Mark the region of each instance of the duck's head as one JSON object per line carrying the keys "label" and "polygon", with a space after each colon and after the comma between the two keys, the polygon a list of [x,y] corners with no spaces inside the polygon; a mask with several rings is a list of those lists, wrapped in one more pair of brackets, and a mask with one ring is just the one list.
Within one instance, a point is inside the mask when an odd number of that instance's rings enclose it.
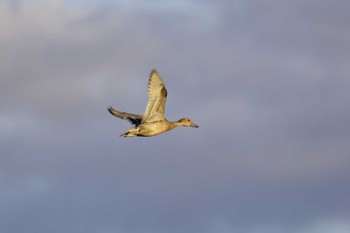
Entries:
{"label": "duck's head", "polygon": [[199,126],[195,124],[188,118],[183,118],[179,120],[178,121],[179,125],[187,127],[191,127],[198,128]]}

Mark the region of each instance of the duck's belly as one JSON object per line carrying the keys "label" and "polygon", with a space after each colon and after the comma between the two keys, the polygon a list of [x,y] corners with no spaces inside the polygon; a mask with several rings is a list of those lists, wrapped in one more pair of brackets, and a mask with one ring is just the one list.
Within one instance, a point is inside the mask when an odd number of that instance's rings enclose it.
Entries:
{"label": "duck's belly", "polygon": [[168,124],[158,123],[143,123],[139,131],[141,135],[146,136],[151,136],[159,134],[167,131],[171,129]]}

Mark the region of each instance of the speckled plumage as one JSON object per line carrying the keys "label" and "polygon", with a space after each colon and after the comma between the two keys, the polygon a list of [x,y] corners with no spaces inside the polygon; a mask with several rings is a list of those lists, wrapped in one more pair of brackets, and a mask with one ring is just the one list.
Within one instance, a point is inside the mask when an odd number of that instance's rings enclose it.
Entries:
{"label": "speckled plumage", "polygon": [[167,91],[165,87],[164,83],[161,77],[156,70],[152,70],[149,77],[148,86],[148,101],[144,115],[132,114],[118,111],[111,107],[108,108],[108,111],[113,115],[119,118],[129,120],[134,126],[120,136],[129,137],[137,136],[146,137],[157,135],[164,132],[168,131],[178,126],[186,126],[198,128],[198,126],[191,121],[191,120],[187,118],[183,118],[175,122],[169,122],[164,116],[164,112],[166,101],[167,95]]}

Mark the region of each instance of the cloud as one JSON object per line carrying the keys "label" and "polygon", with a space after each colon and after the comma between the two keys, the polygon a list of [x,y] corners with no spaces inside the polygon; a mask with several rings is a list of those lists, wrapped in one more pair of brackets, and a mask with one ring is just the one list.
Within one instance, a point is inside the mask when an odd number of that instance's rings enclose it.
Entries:
{"label": "cloud", "polygon": [[[284,1],[220,1],[213,3],[209,1],[151,2],[133,1],[90,2],[49,0],[51,1],[0,1],[0,104],[0,185],[4,191],[0,195],[1,232],[52,232],[56,230],[67,232],[239,232],[342,233],[348,230],[347,220],[349,216],[349,189],[346,184],[349,176],[349,112],[348,104],[350,83],[348,79],[350,55],[346,45],[350,38],[347,28],[349,4],[344,2]],[[130,125],[109,115],[105,108],[111,105],[121,110],[142,114],[147,101],[147,75],[152,68],[157,68],[167,85],[168,95],[166,114],[169,121],[188,116],[201,127],[196,130],[183,128],[152,138],[125,140],[117,137]]]}
{"label": "cloud", "polygon": [[338,218],[340,219],[320,219],[314,222],[306,224],[298,228],[292,229],[286,229],[285,227],[276,225],[264,225],[257,227],[253,227],[249,229],[236,229],[228,223],[219,219],[213,224],[212,232],[227,233],[237,232],[250,233],[272,233],[276,232],[297,233],[344,233],[349,231],[350,227],[348,223],[348,219]]}

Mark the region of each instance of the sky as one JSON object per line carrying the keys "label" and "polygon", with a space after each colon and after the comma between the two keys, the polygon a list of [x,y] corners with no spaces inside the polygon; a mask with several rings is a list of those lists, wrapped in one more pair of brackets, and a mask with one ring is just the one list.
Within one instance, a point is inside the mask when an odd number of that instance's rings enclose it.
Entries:
{"label": "sky", "polygon": [[[0,232],[13,233],[245,233],[350,233],[350,39],[349,20],[350,2],[339,0],[273,0],[165,1],[29,0],[0,0]],[[201,127],[197,129],[180,127],[160,135],[148,138],[122,138],[118,136],[130,127],[129,123],[113,117],[105,110],[109,106],[127,112],[143,114],[147,101],[147,82],[149,73],[154,67],[161,74],[168,91],[166,118],[174,121],[186,116]]]}

